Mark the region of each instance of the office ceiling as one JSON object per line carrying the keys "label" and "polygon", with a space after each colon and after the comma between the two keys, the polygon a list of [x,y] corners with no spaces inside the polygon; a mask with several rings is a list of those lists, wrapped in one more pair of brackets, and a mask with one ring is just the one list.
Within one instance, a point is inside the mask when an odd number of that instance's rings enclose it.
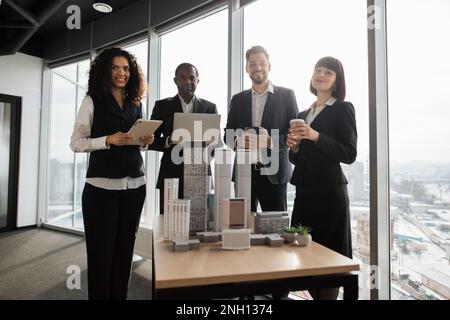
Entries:
{"label": "office ceiling", "polygon": [[[32,0],[0,0],[0,55],[8,55],[20,52],[42,57],[42,51],[46,39],[57,33],[66,29],[66,22],[72,13],[67,13],[68,6],[73,5],[79,6],[81,15],[80,14],[81,25],[87,24],[106,15],[97,11],[92,8],[93,0],[50,0],[46,1]],[[108,3],[112,6],[113,11],[117,11],[139,0],[104,0],[100,2]]]}

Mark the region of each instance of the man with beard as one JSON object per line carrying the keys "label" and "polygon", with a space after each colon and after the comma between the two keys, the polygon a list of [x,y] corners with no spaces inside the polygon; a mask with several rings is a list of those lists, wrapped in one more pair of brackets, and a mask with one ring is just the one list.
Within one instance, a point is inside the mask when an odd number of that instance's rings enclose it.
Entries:
{"label": "man with beard", "polygon": [[[286,140],[291,119],[295,119],[298,113],[297,103],[294,92],[290,89],[273,85],[268,78],[268,74],[271,69],[268,52],[262,46],[254,46],[246,51],[246,70],[252,82],[252,88],[239,93],[233,96],[230,104],[226,128],[225,140],[228,146],[233,149],[240,148],[251,149],[261,155],[261,149],[274,163],[274,157],[278,157],[278,171],[265,173],[262,169],[271,165],[260,161],[252,162],[251,169],[251,211],[256,213],[259,201],[262,211],[287,211],[287,182],[291,179],[292,169],[288,159],[288,148],[286,144]],[[252,132],[258,134],[258,142],[256,146],[252,141]],[[278,138],[276,142],[271,138],[274,129],[278,129]],[[230,129],[234,129],[234,135],[227,134]],[[238,131],[243,131],[243,135],[239,135]],[[233,181],[235,181],[235,176],[233,172]]]}
{"label": "man with beard", "polygon": [[179,178],[179,198],[183,199],[183,178],[184,168],[183,164],[174,164],[171,158],[171,153],[174,146],[171,140],[173,129],[174,113],[217,113],[217,108],[215,104],[195,96],[195,91],[199,81],[197,68],[193,65],[189,63],[182,63],[176,68],[174,81],[178,89],[177,95],[162,100],[156,101],[151,118],[153,120],[163,120],[162,124],[154,134],[155,140],[149,149],[163,152],[156,188],[160,190],[160,213],[163,214],[164,206],[164,179],[169,178]]}

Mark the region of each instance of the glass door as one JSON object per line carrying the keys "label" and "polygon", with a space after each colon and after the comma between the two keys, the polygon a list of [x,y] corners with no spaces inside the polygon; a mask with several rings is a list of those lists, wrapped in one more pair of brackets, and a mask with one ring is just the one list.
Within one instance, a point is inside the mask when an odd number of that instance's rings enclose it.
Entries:
{"label": "glass door", "polygon": [[20,105],[21,98],[10,96],[0,94],[0,231],[10,230],[16,228],[17,206],[17,190],[19,141],[20,135]]}

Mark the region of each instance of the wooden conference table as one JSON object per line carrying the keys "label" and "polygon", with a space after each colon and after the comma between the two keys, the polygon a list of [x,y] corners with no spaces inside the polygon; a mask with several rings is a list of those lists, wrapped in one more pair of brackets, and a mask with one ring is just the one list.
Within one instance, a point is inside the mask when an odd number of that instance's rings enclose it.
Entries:
{"label": "wooden conference table", "polygon": [[285,244],[281,247],[257,246],[251,246],[250,250],[238,251],[226,251],[221,249],[222,243],[207,244],[202,242],[200,250],[196,250],[184,252],[172,252],[169,243],[163,240],[163,216],[154,219],[152,259],[153,257],[153,299],[204,299],[225,298],[270,293],[280,291],[291,291],[320,288],[326,288],[344,286],[344,299],[358,299],[358,274],[359,266],[356,262],[325,247],[313,241],[309,247],[298,247]]}

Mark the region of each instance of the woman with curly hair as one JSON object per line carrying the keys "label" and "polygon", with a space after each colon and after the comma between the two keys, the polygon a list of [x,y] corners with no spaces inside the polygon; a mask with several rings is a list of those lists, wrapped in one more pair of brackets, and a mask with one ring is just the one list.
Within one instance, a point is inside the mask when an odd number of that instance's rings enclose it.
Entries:
{"label": "woman with curly hair", "polygon": [[141,101],[145,93],[144,77],[135,57],[128,52],[119,48],[110,48],[102,51],[91,64],[87,94],[82,103],[76,119],[70,145],[73,152],[86,152],[90,153],[85,185],[82,196],[82,204],[88,263],[88,289],[89,299],[126,299],[136,232],[138,227],[146,193],[144,165],[140,151],[146,149],[154,140],[153,135],[141,138],[141,146],[130,145],[134,138],[127,133],[137,119],[142,118],[142,106]]}

